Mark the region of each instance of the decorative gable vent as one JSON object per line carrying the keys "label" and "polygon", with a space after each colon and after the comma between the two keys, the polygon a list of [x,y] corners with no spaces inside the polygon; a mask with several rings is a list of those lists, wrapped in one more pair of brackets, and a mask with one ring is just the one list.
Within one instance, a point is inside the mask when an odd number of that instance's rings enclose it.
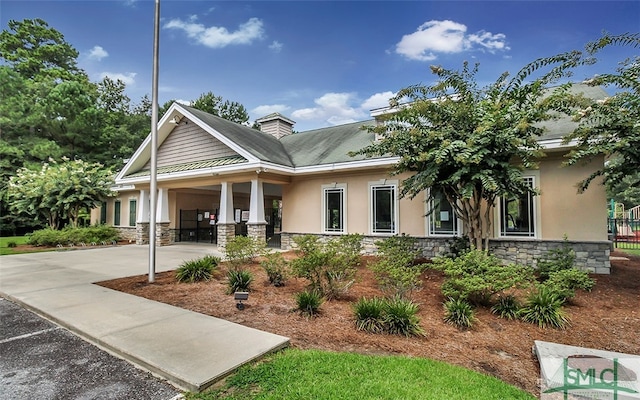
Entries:
{"label": "decorative gable vent", "polygon": [[296,122],[278,113],[273,113],[258,119],[255,121],[260,125],[260,129],[262,132],[273,136],[277,139],[279,139],[285,136],[292,134],[292,128],[295,123]]}

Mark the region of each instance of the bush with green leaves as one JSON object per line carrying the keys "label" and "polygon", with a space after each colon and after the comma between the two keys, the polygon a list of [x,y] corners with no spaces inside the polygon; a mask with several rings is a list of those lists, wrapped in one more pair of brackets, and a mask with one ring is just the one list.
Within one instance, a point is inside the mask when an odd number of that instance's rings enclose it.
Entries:
{"label": "bush with green leaves", "polygon": [[356,322],[356,328],[359,330],[374,333],[381,333],[385,331],[385,326],[384,319],[386,307],[386,300],[381,298],[374,298],[376,297],[370,299],[362,298],[356,302],[353,306]]}
{"label": "bush with green leaves", "polygon": [[360,261],[361,235],[344,235],[325,244],[321,243],[315,235],[303,235],[294,239],[299,257],[291,262],[292,271],[298,276],[309,280],[311,289],[316,291],[329,300],[343,296],[348,291],[355,281],[356,268]]}
{"label": "bush with green leaves", "polygon": [[521,306],[517,299],[512,295],[507,295],[505,296],[500,296],[495,304],[491,308],[491,312],[501,318],[509,319],[510,320],[517,319],[518,317]]}
{"label": "bush with green leaves", "polygon": [[301,314],[311,317],[315,316],[319,313],[319,309],[322,304],[324,300],[322,294],[315,290],[307,290],[296,294],[296,300],[297,308]]}
{"label": "bush with green leaves", "polygon": [[13,241],[9,241],[7,244],[7,247],[10,248],[16,248],[17,246],[17,242]]}
{"label": "bush with green leaves", "polygon": [[115,228],[105,225],[96,225],[91,227],[77,228],[67,227],[61,230],[54,230],[49,228],[36,231],[31,234],[29,240],[29,244],[37,246],[55,246],[59,245],[66,246],[71,244],[75,245],[86,244],[84,245],[111,243],[119,239],[119,233]]}
{"label": "bush with green leaves", "polygon": [[420,276],[425,268],[425,264],[415,264],[421,255],[421,251],[416,248],[415,238],[403,235],[388,237],[381,241],[376,242],[377,247],[380,254],[377,262],[370,266],[378,283],[382,290],[392,297],[397,296],[404,298],[410,297],[411,293],[421,286]]}
{"label": "bush with green leaves", "polygon": [[544,328],[549,326],[555,328],[563,328],[570,322],[562,309],[563,302],[555,293],[544,286],[540,286],[538,290],[530,295],[519,313],[521,319],[526,322],[536,324],[540,327]]}
{"label": "bush with green leaves", "polygon": [[472,249],[470,243],[468,236],[464,235],[465,236],[456,236],[448,241],[449,247],[448,252],[443,256],[454,259],[462,255]]}
{"label": "bush with green leaves", "polygon": [[231,267],[237,269],[252,262],[255,258],[263,253],[266,246],[266,242],[258,240],[245,236],[235,236],[226,243],[225,248],[225,256]]}
{"label": "bush with green leaves", "polygon": [[288,275],[288,264],[281,252],[272,252],[264,254],[264,258],[260,263],[266,273],[270,284],[277,287],[284,286]]}
{"label": "bush with green leaves", "polygon": [[515,264],[503,265],[497,257],[481,250],[473,249],[455,259],[451,259],[444,257],[435,258],[431,267],[444,272],[445,278],[441,288],[444,297],[467,300],[476,305],[489,305],[493,296],[511,288],[525,287],[533,281],[533,272],[531,268]]}
{"label": "bush with green leaves", "polygon": [[228,284],[228,294],[232,294],[236,292],[245,292],[250,291],[250,285],[253,280],[253,276],[251,272],[246,270],[238,269],[232,269],[227,272]]}
{"label": "bush with green leaves", "polygon": [[576,256],[575,252],[569,243],[565,234],[564,240],[561,246],[548,251],[545,257],[537,260],[536,266],[537,266],[539,278],[543,282],[547,280],[553,272],[572,269],[575,264]]}
{"label": "bush with green leaves", "polygon": [[444,317],[444,321],[460,328],[470,328],[473,324],[475,320],[475,315],[473,307],[464,299],[459,299],[449,298],[443,305],[445,313]]}
{"label": "bush with green leaves", "polygon": [[574,297],[576,289],[581,289],[585,291],[591,291],[591,290],[595,284],[595,282],[586,271],[570,268],[551,272],[549,275],[547,280],[542,284],[550,291],[556,294],[557,297],[564,302]]}
{"label": "bush with green leaves", "polygon": [[407,299],[397,296],[386,300],[383,320],[386,333],[408,336],[424,336],[425,334],[419,323],[421,323],[417,315],[418,309],[418,305]]}
{"label": "bush with green leaves", "polygon": [[212,255],[208,255],[203,257],[196,259],[183,262],[176,271],[176,279],[180,282],[186,282],[190,283],[209,280],[211,277],[214,269],[218,266],[220,259]]}

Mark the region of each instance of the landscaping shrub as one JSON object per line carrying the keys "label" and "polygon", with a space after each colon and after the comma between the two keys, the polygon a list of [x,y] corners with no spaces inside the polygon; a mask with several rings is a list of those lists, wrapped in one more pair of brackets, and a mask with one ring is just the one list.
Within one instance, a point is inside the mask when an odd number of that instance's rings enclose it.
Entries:
{"label": "landscaping shrub", "polygon": [[297,308],[302,314],[307,316],[312,317],[318,314],[320,306],[323,302],[323,298],[321,294],[317,291],[313,290],[307,290],[296,294],[296,300]]}
{"label": "landscaping shrub", "polygon": [[227,272],[228,284],[228,293],[232,294],[236,292],[246,292],[250,290],[250,285],[253,280],[253,276],[250,271],[238,269],[232,269]]}
{"label": "landscaping shrub", "polygon": [[487,305],[491,303],[491,298],[507,289],[526,286],[533,280],[532,269],[515,264],[502,265],[498,258],[483,251],[474,249],[453,260],[445,257],[439,257],[433,260],[432,268],[443,271],[446,276],[441,288],[443,295],[450,298],[467,300],[476,305]]}
{"label": "landscaping shrub", "polygon": [[444,256],[448,258],[455,259],[472,249],[470,243],[468,236],[464,235],[465,236],[456,236],[449,240],[449,250]]}
{"label": "landscaping shrub", "polygon": [[7,243],[7,247],[10,248],[15,248],[17,247],[17,243],[14,241],[10,241]]}
{"label": "landscaping shrub", "polygon": [[226,243],[225,250],[226,260],[228,261],[232,268],[237,269],[244,265],[253,262],[254,258],[263,253],[266,246],[266,242],[259,241],[246,236],[235,236]]}
{"label": "landscaping shrub", "polygon": [[55,246],[59,245],[66,246],[70,244],[79,245],[83,243],[87,245],[107,243],[110,244],[119,239],[118,231],[113,227],[105,225],[96,225],[91,227],[79,228],[74,228],[68,227],[61,230],[54,230],[49,228],[36,231],[31,234],[29,240],[29,244],[37,246]]}
{"label": "landscaping shrub", "polygon": [[539,278],[543,282],[549,278],[551,273],[559,271],[572,269],[575,264],[576,256],[575,252],[571,247],[565,234],[562,246],[548,251],[545,258],[537,260],[537,266]]}
{"label": "landscaping shrub", "polygon": [[443,304],[445,312],[444,321],[460,328],[469,328],[472,326],[475,319],[474,311],[471,305],[466,300],[450,298]]}
{"label": "landscaping shrub", "polygon": [[513,295],[505,295],[507,296],[502,296],[498,299],[497,303],[492,306],[491,311],[492,313],[497,315],[502,318],[508,319],[510,320],[518,318],[518,314],[521,306],[517,300]]}
{"label": "landscaping shrub", "polygon": [[324,246],[314,235],[304,235],[294,239],[299,257],[291,262],[291,266],[295,274],[310,281],[310,288],[329,300],[343,296],[355,282],[356,268],[360,261],[361,236],[359,235],[346,235],[330,241]]}
{"label": "landscaping shrub", "polygon": [[191,283],[199,281],[208,280],[211,278],[213,270],[216,268],[220,261],[220,259],[212,255],[208,255],[201,258],[183,262],[176,271],[176,279],[180,282],[186,282]]}
{"label": "landscaping shrub", "polygon": [[535,324],[543,328],[549,326],[555,328],[563,328],[569,321],[561,308],[563,303],[561,299],[554,293],[545,286],[540,286],[538,291],[531,294],[528,298],[526,303],[519,313],[520,317],[523,321]]}
{"label": "landscaping shrub", "polygon": [[424,332],[419,323],[419,318],[417,317],[418,305],[414,303],[410,300],[399,297],[396,297],[386,300],[383,320],[384,322],[385,331],[391,334],[395,334],[407,336],[423,336]]}
{"label": "landscaping shrub", "polygon": [[426,265],[414,263],[422,253],[415,246],[415,238],[403,235],[401,236],[393,236],[380,241],[376,242],[380,255],[378,261],[370,266],[381,289],[386,292],[389,296],[394,297],[408,298],[413,291],[421,286],[420,276]]}
{"label": "landscaping shrub", "polygon": [[591,290],[595,284],[595,282],[586,271],[579,270],[575,268],[552,271],[548,277],[548,278],[543,284],[550,291],[556,295],[563,303],[575,296],[575,289],[581,289],[587,291]]}
{"label": "landscaping shrub", "polygon": [[260,263],[267,274],[269,283],[277,287],[284,286],[288,273],[288,264],[281,252],[272,252],[264,255],[264,259]]}
{"label": "landscaping shrub", "polygon": [[386,301],[380,298],[372,298],[370,299],[362,298],[353,306],[356,322],[356,328],[359,330],[374,333],[381,333],[385,331],[384,316],[385,315]]}

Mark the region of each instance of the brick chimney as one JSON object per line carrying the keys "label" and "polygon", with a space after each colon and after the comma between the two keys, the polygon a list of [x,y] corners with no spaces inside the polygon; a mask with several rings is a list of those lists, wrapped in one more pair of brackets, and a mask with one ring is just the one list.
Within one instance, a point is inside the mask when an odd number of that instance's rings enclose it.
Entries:
{"label": "brick chimney", "polygon": [[295,123],[296,122],[278,113],[273,113],[258,119],[256,121],[260,126],[261,132],[272,135],[277,139],[279,139],[285,136],[292,134],[292,128]]}

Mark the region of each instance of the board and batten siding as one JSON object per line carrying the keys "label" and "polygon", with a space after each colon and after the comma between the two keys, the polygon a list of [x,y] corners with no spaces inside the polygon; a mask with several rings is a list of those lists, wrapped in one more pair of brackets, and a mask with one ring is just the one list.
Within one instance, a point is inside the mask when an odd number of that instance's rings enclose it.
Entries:
{"label": "board and batten siding", "polygon": [[[207,160],[238,155],[233,150],[195,124],[185,118],[177,125],[158,149],[157,162],[157,167],[162,167]],[[150,169],[150,161],[145,165],[144,169]],[[187,124],[183,123],[188,120]]]}

